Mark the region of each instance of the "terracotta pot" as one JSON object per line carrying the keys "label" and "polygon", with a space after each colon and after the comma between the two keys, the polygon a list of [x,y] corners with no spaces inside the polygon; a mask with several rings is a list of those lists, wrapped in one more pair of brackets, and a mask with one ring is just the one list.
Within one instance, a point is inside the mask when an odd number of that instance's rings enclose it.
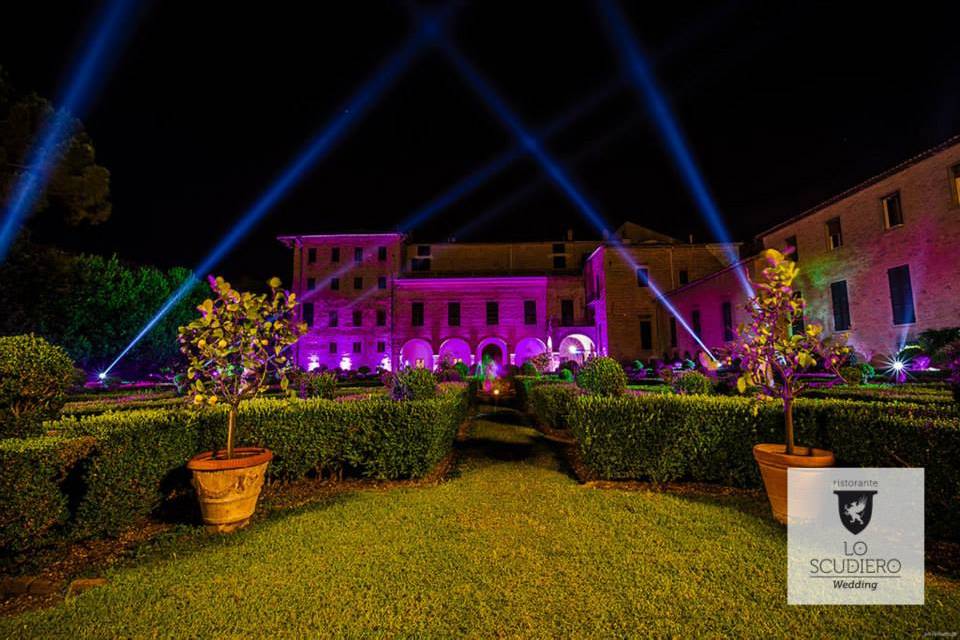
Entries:
{"label": "terracotta pot", "polygon": [[778,522],[786,524],[788,514],[787,491],[787,469],[791,467],[796,468],[824,468],[833,466],[835,461],[833,453],[826,450],[813,448],[803,447],[795,447],[794,455],[786,455],[784,444],[756,444],[753,449],[753,454],[759,466],[768,498],[775,518]]}
{"label": "terracotta pot", "polygon": [[187,465],[193,474],[193,485],[197,492],[204,523],[209,531],[228,532],[245,526],[254,512],[264,481],[265,471],[274,454],[266,449],[252,447],[234,448],[234,458],[227,459],[224,452],[205,452],[191,458]]}

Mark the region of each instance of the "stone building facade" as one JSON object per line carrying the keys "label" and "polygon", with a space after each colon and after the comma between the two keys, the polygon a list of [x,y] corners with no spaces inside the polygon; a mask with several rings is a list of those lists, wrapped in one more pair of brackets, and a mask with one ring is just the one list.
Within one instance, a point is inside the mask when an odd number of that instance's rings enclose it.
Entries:
{"label": "stone building facade", "polygon": [[[926,330],[960,326],[960,137],[950,140],[852,188],[823,203],[758,235],[757,245],[781,250],[792,246],[801,272],[796,284],[807,303],[806,320],[822,325],[826,335],[841,335],[863,359],[882,363]],[[729,336],[724,329],[730,325],[729,304],[734,328],[744,318],[746,298],[731,267],[671,292],[668,297],[685,318],[698,317],[702,339],[710,349],[723,344]],[[698,345],[688,334],[680,336],[680,349],[696,352]],[[735,268],[756,269],[756,259],[751,257]]]}
{"label": "stone building facade", "polygon": [[[294,285],[310,330],[297,346],[301,366],[357,367],[433,366],[443,358],[475,363],[487,353],[503,365],[520,363],[547,350],[557,361],[604,353],[621,360],[690,354],[727,343],[746,316],[746,296],[739,273],[756,276],[756,255],[731,265],[727,255],[738,255],[739,245],[685,243],[628,222],[610,240],[503,243],[416,243],[401,234],[351,234],[284,236],[279,239],[293,249]],[[954,138],[758,235],[756,247],[792,248],[802,270],[797,286],[808,304],[806,320],[820,323],[828,334],[841,334],[863,359],[879,360],[895,353],[923,330],[960,326],[960,138]]]}
{"label": "stone building facade", "polygon": [[356,369],[360,367],[434,366],[444,359],[474,364],[488,354],[502,365],[519,365],[541,352],[551,352],[556,361],[581,360],[597,352],[622,359],[651,358],[670,350],[671,335],[653,290],[665,291],[724,267],[724,246],[684,243],[628,222],[619,229],[615,241],[576,241],[505,243],[412,243],[402,234],[345,234],[284,236],[279,239],[293,250],[294,288],[301,302],[302,317],[311,328],[296,346],[300,366]]}

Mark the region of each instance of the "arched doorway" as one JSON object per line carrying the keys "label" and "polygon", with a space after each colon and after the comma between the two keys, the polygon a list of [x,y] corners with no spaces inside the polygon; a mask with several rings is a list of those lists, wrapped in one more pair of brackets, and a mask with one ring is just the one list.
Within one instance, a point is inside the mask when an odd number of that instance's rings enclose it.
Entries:
{"label": "arched doorway", "polygon": [[433,369],[433,351],[431,345],[426,340],[420,339],[411,339],[405,343],[401,349],[400,356],[400,365],[403,367],[426,368]]}
{"label": "arched doorway", "polygon": [[592,339],[585,335],[581,334],[570,334],[564,338],[560,343],[558,351],[558,356],[561,362],[573,360],[581,364],[595,352],[595,345]]}
{"label": "arched doorway", "polygon": [[469,366],[471,361],[471,350],[467,342],[460,338],[449,338],[440,345],[439,354],[439,358],[440,362],[448,362],[452,364],[463,362]]}
{"label": "arched doorway", "polygon": [[515,365],[522,366],[524,362],[546,351],[546,346],[539,338],[529,337],[521,340],[517,343],[515,354]]}
{"label": "arched doorway", "polygon": [[491,337],[483,340],[478,344],[476,352],[477,363],[482,362],[485,355],[488,356],[501,367],[505,367],[508,363],[507,357],[507,347],[506,343],[502,338]]}

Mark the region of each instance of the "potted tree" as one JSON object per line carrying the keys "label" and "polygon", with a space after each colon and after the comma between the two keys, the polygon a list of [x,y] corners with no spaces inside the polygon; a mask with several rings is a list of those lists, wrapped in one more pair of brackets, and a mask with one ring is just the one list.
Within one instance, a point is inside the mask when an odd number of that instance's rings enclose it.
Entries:
{"label": "potted tree", "polygon": [[756,388],[758,396],[779,399],[783,408],[785,428],[784,444],[762,443],[754,446],[753,452],[761,473],[774,516],[779,521],[785,524],[787,517],[787,469],[791,467],[819,468],[833,466],[834,458],[832,452],[817,448],[796,446],[794,437],[793,402],[807,386],[801,373],[819,365],[836,374],[850,351],[846,345],[825,342],[821,337],[822,327],[813,323],[800,328],[806,302],[800,297],[795,295],[792,284],[798,273],[797,264],[775,249],[767,249],[762,256],[766,264],[759,282],[754,282],[755,294],[746,307],[751,321],[740,326],[737,337],[728,353],[729,364],[738,359],[742,373],[737,382],[738,392],[743,393]]}
{"label": "potted tree", "polygon": [[212,405],[225,404],[228,408],[226,443],[224,450],[203,452],[191,458],[187,466],[192,472],[204,522],[209,530],[220,532],[232,531],[247,524],[255,509],[272,453],[262,447],[235,447],[238,410],[241,401],[254,397],[266,389],[271,376],[278,380],[282,389],[288,390],[291,363],[285,352],[305,330],[305,326],[295,323],[296,305],[295,294],[282,290],[278,278],[271,279],[269,295],[235,291],[222,277],[209,279],[214,296],[198,306],[201,317],[179,330],[180,349],[188,359],[187,376],[195,405]]}

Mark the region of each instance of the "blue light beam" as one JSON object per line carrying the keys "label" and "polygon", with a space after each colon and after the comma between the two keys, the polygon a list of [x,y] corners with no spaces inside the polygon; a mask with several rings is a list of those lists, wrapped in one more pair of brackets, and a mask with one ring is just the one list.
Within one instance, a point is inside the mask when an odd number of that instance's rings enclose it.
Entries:
{"label": "blue light beam", "polygon": [[[600,213],[590,202],[580,189],[540,143],[525,127],[504,101],[480,74],[453,45],[448,39],[442,39],[437,41],[449,59],[474,91],[506,126],[510,129],[525,150],[534,157],[554,183],[561,189],[587,219],[593,227],[609,239],[610,243],[635,273],[639,267],[616,236],[610,233],[608,227]],[[716,360],[714,355],[687,323],[681,315],[665,297],[659,288],[648,278],[647,283],[654,296],[670,312],[711,359]]]}
{"label": "blue light beam", "polygon": [[339,111],[337,115],[323,127],[269,188],[243,215],[229,232],[194,270],[197,279],[189,279],[175,291],[154,316],[121,352],[103,373],[108,373],[156,324],[181,299],[196,285],[200,278],[211,271],[220,261],[299,181],[308,170],[331,150],[352,124],[372,106],[379,97],[408,66],[421,49],[425,41],[436,28],[432,22],[421,22],[418,32],[398,51],[394,53]]}
{"label": "blue light beam", "polygon": [[[695,203],[717,241],[724,244],[724,250],[731,264],[741,261],[732,245],[731,237],[707,185],[697,166],[685,137],[670,109],[665,96],[658,86],[651,67],[614,0],[600,0],[600,8],[613,41],[621,55],[631,82],[638,91],[653,119],[662,140],[688,188]],[[747,297],[753,297],[754,293],[744,268],[734,268]]]}
{"label": "blue light beam", "polygon": [[[398,228],[403,232],[408,232],[477,189],[526,153],[522,146],[515,146],[496,157],[488,163],[466,176],[412,213],[408,217]],[[541,129],[539,136],[545,139],[563,131],[584,115],[591,111],[613,95],[622,86],[618,80],[607,85],[581,102],[575,105]]]}
{"label": "blue light beam", "polygon": [[131,22],[138,3],[134,0],[113,0],[94,22],[94,27],[82,48],[79,61],[69,74],[69,82],[54,104],[55,110],[42,124],[36,140],[26,156],[26,170],[16,181],[5,204],[3,222],[0,228],[0,264],[5,260],[21,226],[41,195],[62,154],[64,145],[72,135],[74,121],[85,113],[105,78],[106,73],[117,58],[113,53],[129,29],[123,28]]}

